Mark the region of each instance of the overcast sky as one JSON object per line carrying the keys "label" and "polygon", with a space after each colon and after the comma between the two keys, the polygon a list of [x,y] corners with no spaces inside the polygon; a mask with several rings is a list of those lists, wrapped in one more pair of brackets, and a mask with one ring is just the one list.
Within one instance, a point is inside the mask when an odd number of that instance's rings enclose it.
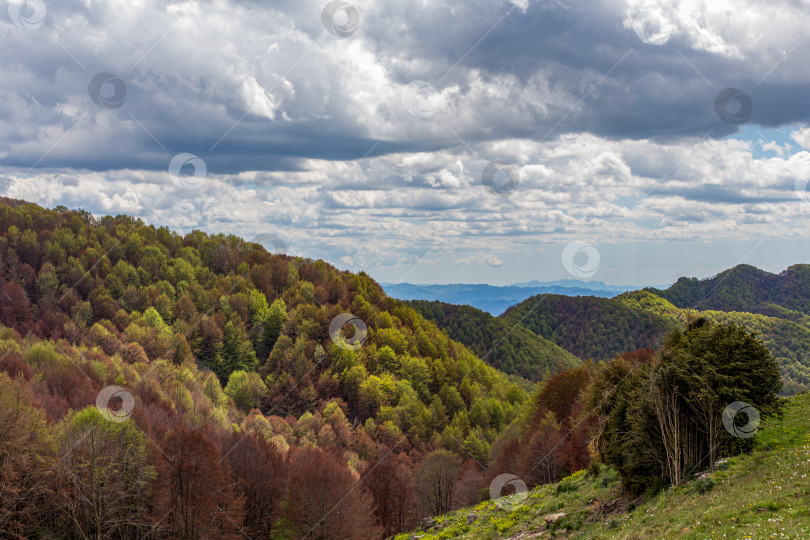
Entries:
{"label": "overcast sky", "polygon": [[82,207],[96,214],[125,213],[184,232],[194,228],[260,238],[270,249],[315,258],[389,282],[497,284],[576,277],[618,284],[666,284],[681,275],[707,276],[745,261],[773,272],[810,259],[810,38],[810,0],[736,1],[377,0],[327,1],[8,0],[8,16],[0,13],[0,194],[52,206]]}

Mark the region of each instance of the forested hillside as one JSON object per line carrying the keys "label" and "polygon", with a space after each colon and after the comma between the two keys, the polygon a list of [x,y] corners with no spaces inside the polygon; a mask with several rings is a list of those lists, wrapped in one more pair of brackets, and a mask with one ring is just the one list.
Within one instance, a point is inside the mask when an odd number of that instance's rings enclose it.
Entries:
{"label": "forested hillside", "polygon": [[[413,532],[424,540],[439,540],[450,538],[477,540],[548,538],[614,539],[681,538],[696,540],[711,538],[781,538],[802,539],[810,537],[810,480],[804,471],[810,455],[809,421],[810,395],[803,394],[790,399],[784,415],[762,422],[761,439],[752,453],[721,460],[715,470],[701,471],[700,479],[644,497],[627,496],[616,469],[609,467],[595,467],[575,473],[555,484],[547,484],[526,492],[492,500],[442,516],[430,530]],[[395,540],[412,540],[413,534],[402,534]]]}
{"label": "forested hillside", "polygon": [[502,318],[511,323],[519,323],[584,359],[607,360],[623,352],[644,348],[657,349],[671,330],[684,327],[690,319],[701,316],[713,322],[738,324],[749,331],[756,332],[779,362],[784,382],[784,393],[793,394],[810,388],[810,326],[804,323],[804,315],[795,313],[798,317],[783,318],[744,311],[730,311],[682,309],[648,291],[638,291],[622,294],[614,298],[547,296],[533,297],[507,311]]}
{"label": "forested hillside", "polygon": [[[618,470],[624,492],[637,494],[688,481],[691,471],[711,464],[715,452],[738,454],[752,445],[719,425],[717,416],[731,401],[753,402],[765,418],[779,413],[779,361],[793,391],[808,379],[804,354],[810,347],[807,329],[797,322],[748,313],[707,311],[702,318],[649,292],[626,293],[614,299],[545,296],[529,299],[498,320],[475,309],[431,303],[406,304],[388,297],[368,275],[342,272],[324,262],[269,254],[262,246],[231,236],[192,232],[182,236],[125,216],[96,218],[86,212],[2,200],[0,216],[0,536],[6,537],[317,538],[341,540],[390,537],[452,510],[478,503],[516,478],[528,488],[556,482],[568,474],[604,463]],[[512,375],[494,368],[445,333],[462,339]],[[579,360],[557,346],[566,345],[582,357],[613,360],[597,363]],[[554,374],[535,387],[517,373],[536,379]],[[667,425],[686,435],[672,440]]]}
{"label": "forested hillside", "polygon": [[[358,537],[351,527],[372,530],[375,522],[392,534],[418,518],[411,478],[413,465],[438,450],[487,463],[491,442],[523,410],[528,382],[499,373],[402,302],[390,299],[368,275],[342,272],[321,261],[269,254],[262,246],[235,237],[194,232],[182,236],[125,216],[95,218],[85,211],[49,210],[19,201],[3,200],[0,206],[0,363],[2,394],[10,395],[31,424],[19,425],[21,445],[38,445],[33,458],[30,488],[11,511],[21,530],[32,523],[24,514],[41,503],[51,489],[65,496],[51,501],[45,529],[92,533],[116,526],[120,534],[139,534],[160,522],[157,537],[188,525],[209,536],[237,535],[239,523],[253,534],[295,538],[324,523],[322,518],[302,511],[313,499],[324,506],[346,505],[328,521],[347,537]],[[193,515],[177,515],[161,522],[159,514],[177,504],[175,481],[193,464],[200,475]],[[132,499],[130,503],[101,517],[91,473],[114,476],[102,489]],[[87,470],[99,446],[84,444],[92,432],[100,436],[105,459],[115,463],[119,452],[135,452],[131,469]],[[360,472],[370,467],[402,478],[379,491],[353,490]],[[113,385],[116,407],[129,411],[133,422],[109,425],[105,389]],[[375,497],[391,497],[395,489],[400,505],[374,517]],[[339,522],[340,514],[371,516],[355,525]],[[58,478],[49,476],[51,463],[60,463]],[[283,468],[284,485],[275,485],[278,469]]]}
{"label": "forested hillside", "polygon": [[490,364],[507,373],[514,374],[536,381],[546,379],[552,375],[581,364],[581,360],[552,342],[532,332],[522,325],[514,325],[483,311],[470,306],[459,306],[436,301],[414,300],[406,303],[423,316],[448,333],[449,337],[466,345]]}
{"label": "forested hillside", "polygon": [[648,289],[659,296],[668,300],[676,306],[682,308],[754,312],[786,318],[810,315],[810,265],[799,264],[790,267],[779,274],[772,274],[748,265],[739,265],[708,279],[682,278],[665,290]]}
{"label": "forested hillside", "polygon": [[572,297],[557,295],[534,296],[510,309],[501,317],[511,324],[520,324],[583,359],[605,360],[623,352],[649,347],[656,348],[661,342],[664,336],[675,327],[671,319],[649,310],[637,309],[618,298]]}

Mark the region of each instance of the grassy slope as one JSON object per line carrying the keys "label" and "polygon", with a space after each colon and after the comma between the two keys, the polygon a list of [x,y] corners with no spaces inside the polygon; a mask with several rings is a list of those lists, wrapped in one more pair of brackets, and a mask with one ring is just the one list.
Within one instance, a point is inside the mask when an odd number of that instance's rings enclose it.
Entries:
{"label": "grassy slope", "polygon": [[[697,482],[666,490],[648,500],[637,502],[632,511],[627,511],[628,501],[620,497],[620,486],[616,472],[606,468],[595,478],[580,472],[558,484],[547,485],[530,491],[524,505],[510,512],[496,507],[496,503],[489,500],[473,508],[467,508],[437,518],[441,528],[427,533],[416,532],[425,540],[444,538],[490,539],[497,538],[606,538],[629,539],[665,538],[810,538],[810,413],[810,394],[803,394],[790,399],[783,419],[764,420],[758,436],[758,448],[753,454],[733,457],[727,469],[710,474],[716,486],[706,493],[699,493]],[[544,517],[554,512],[565,512],[566,516],[544,534]],[[474,512],[480,517],[471,525],[467,526],[467,515]],[[411,534],[399,535],[396,540],[411,538]]]}

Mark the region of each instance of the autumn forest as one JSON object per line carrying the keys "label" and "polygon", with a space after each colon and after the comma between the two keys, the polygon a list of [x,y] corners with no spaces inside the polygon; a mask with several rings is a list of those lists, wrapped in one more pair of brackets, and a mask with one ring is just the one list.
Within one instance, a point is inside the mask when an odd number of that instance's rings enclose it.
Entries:
{"label": "autumn forest", "polygon": [[[574,472],[616,468],[626,493],[645,493],[684,482],[693,472],[712,466],[716,457],[749,451],[753,440],[734,436],[719,420],[725,407],[734,400],[754,403],[763,417],[780,413],[785,370],[759,337],[738,321],[689,313],[680,318],[656,319],[651,332],[632,330],[633,344],[598,348],[599,333],[576,337],[565,326],[543,307],[519,306],[501,318],[427,303],[407,303],[388,297],[369,275],[343,272],[322,261],[269,253],[263,246],[232,236],[174,232],[125,216],[97,216],[63,207],[47,209],[20,200],[0,201],[0,536],[12,538],[301,538],[334,539],[386,538],[423,526],[436,516],[490,499],[492,482],[502,474],[514,475],[528,488],[555,482]],[[534,314],[521,322],[514,318],[525,311]]]}

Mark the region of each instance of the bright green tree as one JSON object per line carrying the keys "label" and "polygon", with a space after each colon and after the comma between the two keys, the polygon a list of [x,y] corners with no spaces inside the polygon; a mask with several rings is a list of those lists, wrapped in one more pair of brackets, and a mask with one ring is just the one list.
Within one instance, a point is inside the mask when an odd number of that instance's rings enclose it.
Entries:
{"label": "bright green tree", "polygon": [[259,406],[263,397],[268,389],[257,372],[247,372],[243,370],[238,370],[231,373],[227,384],[225,388],[225,393],[232,398],[237,407],[246,412]]}
{"label": "bright green tree", "polygon": [[258,364],[256,356],[249,338],[244,326],[237,322],[232,321],[228,321],[225,326],[223,333],[222,354],[222,359],[221,363],[218,367],[217,374],[221,380],[227,380],[231,373],[237,370],[255,371]]}

